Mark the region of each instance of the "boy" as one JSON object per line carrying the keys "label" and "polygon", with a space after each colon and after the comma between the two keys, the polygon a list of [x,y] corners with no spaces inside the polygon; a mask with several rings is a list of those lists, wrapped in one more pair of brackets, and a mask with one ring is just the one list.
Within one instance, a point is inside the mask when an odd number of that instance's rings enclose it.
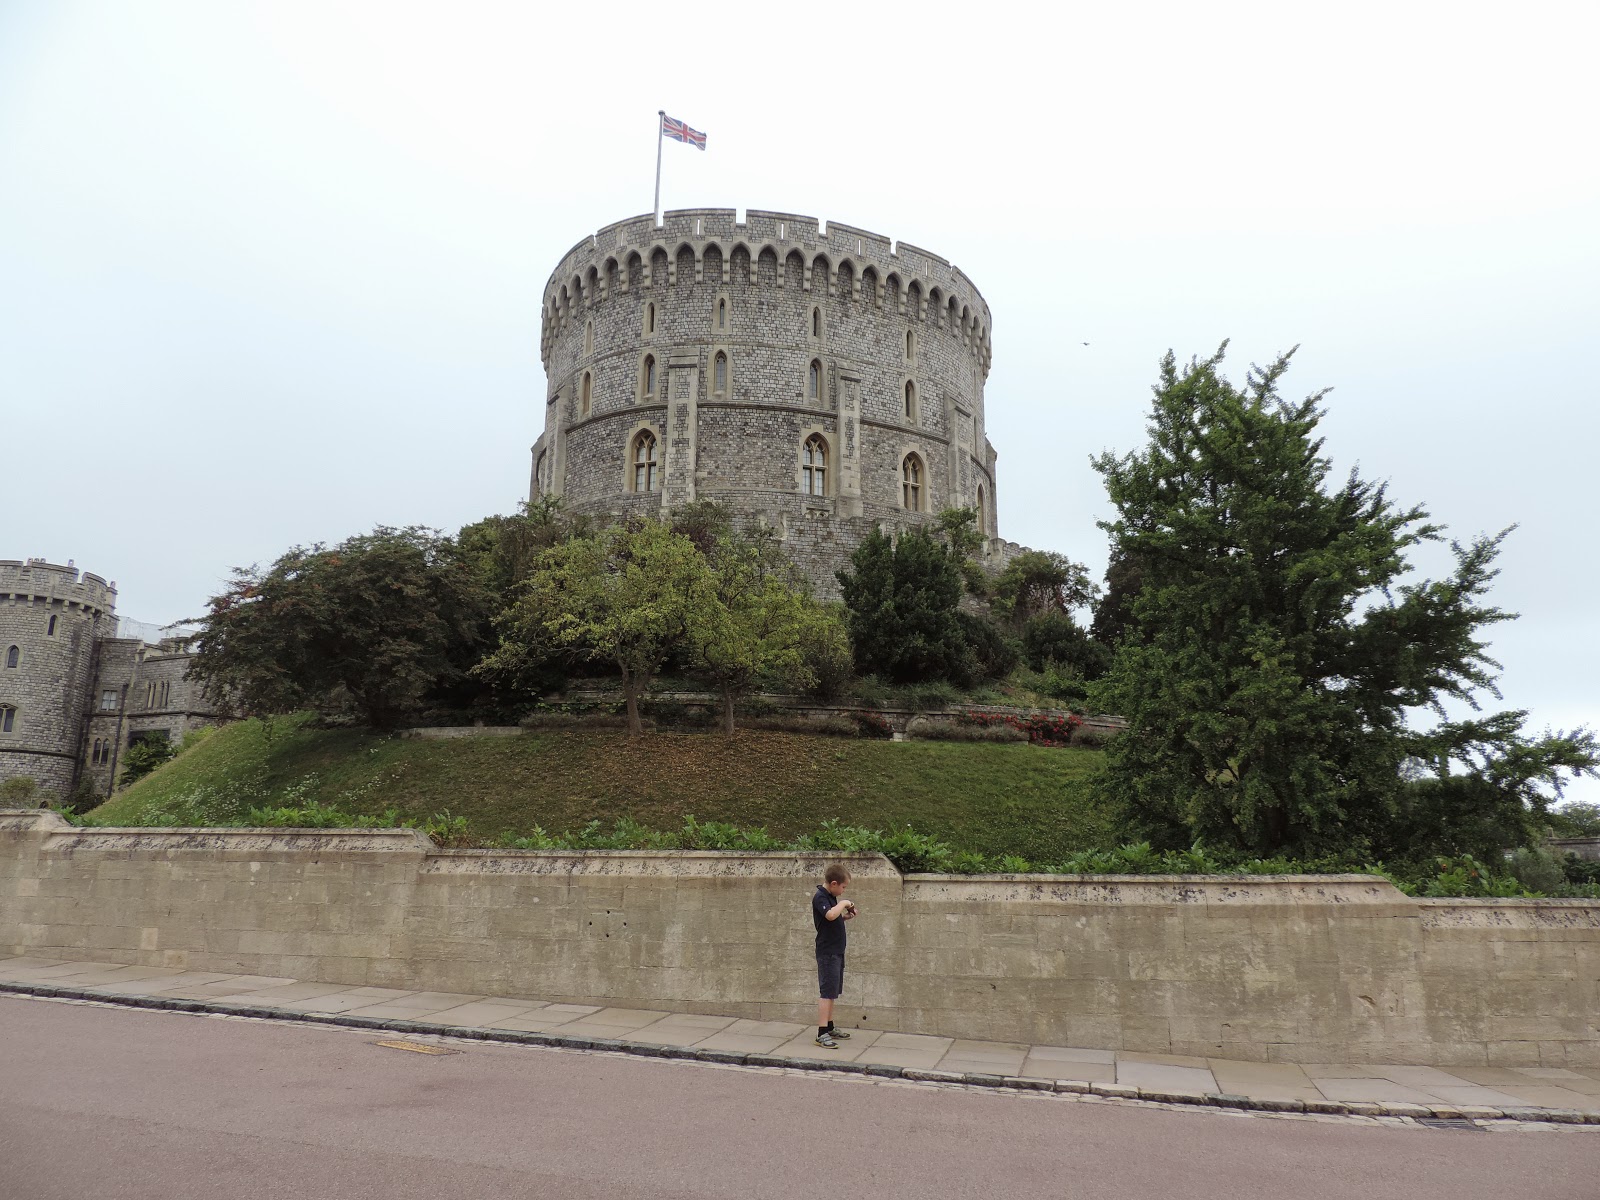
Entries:
{"label": "boy", "polygon": [[838,1039],[847,1039],[850,1034],[835,1029],[832,1017],[833,1005],[842,990],[846,936],[844,923],[857,915],[854,903],[842,897],[851,877],[843,864],[831,864],[824,870],[824,884],[819,885],[812,899],[812,913],[816,931],[816,952],[820,997],[818,1005],[818,1030],[815,1044],[830,1049],[838,1048]]}

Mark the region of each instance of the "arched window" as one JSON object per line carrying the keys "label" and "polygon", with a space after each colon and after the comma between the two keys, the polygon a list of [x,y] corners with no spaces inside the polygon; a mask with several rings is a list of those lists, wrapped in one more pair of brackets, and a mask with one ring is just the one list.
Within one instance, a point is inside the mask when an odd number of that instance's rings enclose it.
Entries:
{"label": "arched window", "polygon": [[631,459],[633,468],[632,483],[632,490],[637,493],[646,493],[658,490],[660,485],[659,471],[656,459],[656,439],[653,434],[647,431],[641,431],[634,440]]}
{"label": "arched window", "polygon": [[590,415],[592,399],[592,376],[589,372],[585,372],[582,378],[580,393],[580,416],[586,416]]}
{"label": "arched window", "polygon": [[819,434],[813,434],[804,442],[802,466],[802,490],[804,494],[821,497],[827,494],[826,483],[828,450],[825,439]]}
{"label": "arched window", "polygon": [[721,396],[726,395],[728,388],[728,357],[726,353],[720,351],[715,354],[713,378],[713,389],[715,394]]}
{"label": "arched window", "polygon": [[820,308],[814,307],[812,314],[812,326],[811,335],[813,339],[820,339],[821,335],[821,317]]}
{"label": "arched window", "polygon": [[593,320],[586,322],[584,334],[584,349],[583,351],[585,355],[592,355],[594,344],[594,329]]}
{"label": "arched window", "polygon": [[55,615],[50,615],[47,628],[47,636],[54,636],[56,632],[58,617]]}
{"label": "arched window", "polygon": [[650,336],[654,334],[656,330],[656,310],[654,302],[646,303],[644,323],[644,332],[645,336]]}
{"label": "arched window", "polygon": [[913,361],[915,356],[915,338],[914,331],[908,329],[905,334],[905,358],[907,362]]}
{"label": "arched window", "polygon": [[909,511],[920,512],[923,506],[923,468],[919,457],[913,453],[906,456],[902,464],[902,507]]}
{"label": "arched window", "polygon": [[17,710],[14,706],[0,705],[0,733],[11,733],[14,729]]}
{"label": "arched window", "polygon": [[812,360],[808,369],[807,396],[808,400],[817,401],[821,396],[821,386],[822,368],[820,360]]}
{"label": "arched window", "polygon": [[904,384],[904,415],[907,420],[915,420],[917,415],[916,398],[916,391],[915,384],[909,380]]}
{"label": "arched window", "polygon": [[647,355],[644,360],[641,383],[642,387],[641,396],[644,401],[654,401],[657,385],[657,368],[656,361],[653,355]]}
{"label": "arched window", "polygon": [[719,298],[717,309],[716,327],[719,331],[727,329],[727,302],[725,298]]}
{"label": "arched window", "polygon": [[20,650],[18,646],[14,645],[7,650],[5,664],[7,668],[16,668],[19,666],[20,654]]}
{"label": "arched window", "polygon": [[978,485],[976,497],[976,528],[979,533],[987,534],[987,523],[984,486]]}

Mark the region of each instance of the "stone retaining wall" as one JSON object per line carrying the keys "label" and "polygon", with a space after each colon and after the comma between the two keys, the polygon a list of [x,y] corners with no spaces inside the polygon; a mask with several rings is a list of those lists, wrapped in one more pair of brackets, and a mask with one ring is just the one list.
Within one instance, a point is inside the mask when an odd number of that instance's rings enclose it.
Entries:
{"label": "stone retaining wall", "polygon": [[[1370,1061],[1552,1066],[1600,1063],[1600,901],[1411,900],[1376,877],[903,877],[881,856],[853,858],[857,905],[841,1017],[885,1029],[1138,1051],[1295,1062]],[[808,1019],[815,993],[807,899],[825,859],[788,853],[438,851],[415,830],[77,830],[53,813],[0,813],[0,952],[390,986],[785,1019]]]}

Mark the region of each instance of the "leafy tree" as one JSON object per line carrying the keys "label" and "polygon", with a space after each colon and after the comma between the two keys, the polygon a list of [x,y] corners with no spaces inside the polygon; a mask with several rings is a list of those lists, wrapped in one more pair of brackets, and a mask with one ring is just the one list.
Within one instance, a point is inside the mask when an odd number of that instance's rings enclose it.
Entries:
{"label": "leafy tree", "polygon": [[973,674],[971,657],[957,612],[964,586],[956,555],[919,527],[903,533],[895,540],[877,528],[852,553],[852,570],[838,572],[859,672],[880,675],[901,683],[946,679],[964,683]]}
{"label": "leafy tree", "polygon": [[642,520],[560,543],[544,551],[517,601],[500,619],[501,645],[485,662],[485,671],[513,670],[549,645],[568,647],[591,659],[612,663],[621,674],[630,733],[642,733],[638,702],[672,648],[687,641],[696,612],[715,602],[708,564],[690,541],[660,521]]}
{"label": "leafy tree", "polygon": [[1001,679],[1011,673],[1021,660],[1021,655],[1016,639],[992,619],[974,612],[958,610],[956,616],[971,657],[973,674],[985,680]]}
{"label": "leafy tree", "polygon": [[987,539],[978,526],[978,515],[976,509],[960,507],[944,509],[938,515],[934,526],[956,558],[967,591],[974,596],[986,596],[989,590],[989,580],[982,568],[973,557],[983,546]]}
{"label": "leafy tree", "polygon": [[144,737],[132,743],[122,757],[123,768],[118,779],[119,786],[126,787],[149,774],[159,766],[175,757],[179,750],[164,737]]}
{"label": "leafy tree", "polygon": [[1047,613],[1067,614],[1073,609],[1091,603],[1099,588],[1089,579],[1086,568],[1058,553],[1028,550],[1017,555],[1000,574],[993,586],[994,608],[1020,629],[1029,619]]}
{"label": "leafy tree", "polygon": [[1141,564],[1143,584],[1130,606],[1141,636],[1123,639],[1096,699],[1129,720],[1128,731],[1111,742],[1100,787],[1171,842],[1202,838],[1260,852],[1335,848],[1363,842],[1382,854],[1414,852],[1421,823],[1443,841],[1460,825],[1468,842],[1522,837],[1570,772],[1593,773],[1597,762],[1592,735],[1522,737],[1520,712],[1412,730],[1408,716],[1494,691],[1484,629],[1512,616],[1485,603],[1503,533],[1454,546],[1455,570],[1444,580],[1403,583],[1409,548],[1442,535],[1420,507],[1397,508],[1383,489],[1352,474],[1342,486],[1331,486],[1318,432],[1321,393],[1291,404],[1277,394],[1287,354],[1237,388],[1219,374],[1220,352],[1180,370],[1170,353],[1163,359],[1144,451],[1095,459],[1114,507],[1113,553]]}
{"label": "leafy tree", "polygon": [[1132,603],[1143,586],[1143,570],[1138,561],[1127,554],[1114,552],[1107,567],[1103,593],[1095,608],[1089,633],[1095,641],[1106,647],[1113,647],[1124,638],[1132,627]]}
{"label": "leafy tree", "polygon": [[1024,654],[1030,666],[1037,671],[1043,671],[1051,663],[1074,669],[1083,680],[1095,680],[1104,675],[1110,664],[1111,652],[1077,625],[1068,613],[1050,610],[1030,618],[1023,629],[1021,640]]}
{"label": "leafy tree", "polygon": [[723,730],[731,736],[735,727],[735,704],[765,676],[776,675],[802,690],[817,682],[805,651],[830,624],[809,597],[784,581],[789,565],[773,543],[739,537],[725,531],[711,545],[707,563],[710,572],[708,601],[693,611],[687,632],[698,667],[711,677],[723,699]]}
{"label": "leafy tree", "polygon": [[328,709],[348,700],[372,728],[391,729],[427,697],[460,681],[481,651],[492,597],[451,540],[423,527],[380,527],[330,548],[321,544],[290,549],[265,571],[257,567],[235,569],[230,587],[211,599],[198,636],[192,674],[251,714],[282,713],[309,706]]}
{"label": "leafy tree", "polygon": [[1557,809],[1552,809],[1548,815],[1550,825],[1555,836],[1564,838],[1595,837],[1600,836],[1600,804],[1586,801],[1573,801]]}
{"label": "leafy tree", "polygon": [[540,555],[550,547],[587,531],[587,520],[564,512],[561,498],[546,496],[532,502],[523,502],[516,514],[491,516],[462,527],[456,535],[455,543],[464,560],[470,565],[485,588],[495,597],[497,609],[511,602],[513,589],[531,574]]}

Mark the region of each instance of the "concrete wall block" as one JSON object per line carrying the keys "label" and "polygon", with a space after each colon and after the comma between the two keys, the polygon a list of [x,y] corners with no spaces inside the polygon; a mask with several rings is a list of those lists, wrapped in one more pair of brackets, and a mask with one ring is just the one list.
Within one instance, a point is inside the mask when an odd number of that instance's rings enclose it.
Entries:
{"label": "concrete wall block", "polygon": [[[846,1000],[884,1026],[963,1035],[978,1027],[997,1038],[1153,1051],[1207,1052],[1277,1061],[1414,1056],[1488,1062],[1586,1061],[1600,1041],[1592,1021],[1600,996],[1600,940],[1584,906],[1513,904],[1502,923],[1491,906],[1416,908],[1374,897],[1365,883],[1335,884],[1331,899],[1312,888],[1255,881],[1241,900],[1232,881],[1110,882],[901,878],[883,860],[862,859],[853,893],[865,914],[853,927]],[[401,840],[373,843],[330,866],[326,842],[279,843],[266,855],[255,833],[206,832],[204,848],[182,847],[164,830],[84,838],[54,818],[0,816],[0,945],[24,952],[487,994],[518,994],[791,1018],[806,1014],[814,988],[806,897],[820,864],[789,856],[421,854]]]}

